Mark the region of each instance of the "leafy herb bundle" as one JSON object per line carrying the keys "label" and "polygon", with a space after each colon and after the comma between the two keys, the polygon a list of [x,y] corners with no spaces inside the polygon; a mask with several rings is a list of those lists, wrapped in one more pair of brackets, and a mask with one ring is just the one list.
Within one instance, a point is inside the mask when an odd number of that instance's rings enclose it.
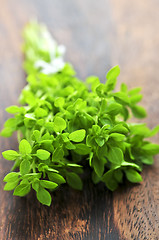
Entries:
{"label": "leafy herb bundle", "polygon": [[153,155],[159,153],[159,145],[151,143],[146,139],[156,134],[159,130],[159,125],[151,131],[145,124],[129,123],[127,121],[132,115],[138,118],[144,118],[146,115],[145,109],[138,104],[142,98],[139,87],[128,91],[126,84],[121,85],[120,91],[114,93],[114,90],[120,70],[118,66],[113,67],[107,74],[105,83],[101,83],[98,77],[94,76],[87,78],[85,83],[81,81],[75,76],[75,72],[70,64],[64,62],[63,57],[64,47],[56,44],[45,27],[36,23],[32,23],[27,25],[24,32],[25,42],[23,48],[25,56],[24,68],[28,76],[27,79],[28,84],[22,91],[20,98],[20,102],[21,106],[10,106],[5,110],[15,116],[7,120],[4,125],[1,135],[5,137],[10,137],[13,132],[17,131],[19,143],[19,151],[9,150],[2,153],[4,158],[14,162],[11,172],[5,176],[4,180],[5,184],[4,190],[8,191],[14,190],[13,195],[20,196],[24,196],[29,193],[32,187],[36,192],[37,199],[43,204],[50,206],[51,202],[51,196],[48,190],[53,191],[61,185],[67,182],[74,189],[82,190],[83,184],[80,176],[85,170],[82,165],[87,162],[91,169],[92,173],[92,181],[96,184],[101,181],[104,182],[107,188],[114,191],[126,176],[129,181],[134,183],[143,181],[139,172],[141,172],[144,164],[150,165],[153,164]]}

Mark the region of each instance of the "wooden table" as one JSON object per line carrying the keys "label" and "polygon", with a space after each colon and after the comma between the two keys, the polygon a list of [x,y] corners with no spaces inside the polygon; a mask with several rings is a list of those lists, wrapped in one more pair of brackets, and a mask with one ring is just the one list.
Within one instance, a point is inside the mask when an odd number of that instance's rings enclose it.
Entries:
{"label": "wooden table", "polygon": [[[97,75],[105,82],[105,72],[112,66],[118,64],[121,68],[121,74],[119,78],[119,84],[124,81],[129,87],[142,86],[144,97],[142,103],[146,108],[148,112],[147,124],[152,127],[159,122],[159,110],[158,106],[159,90],[159,0],[146,0],[142,1],[136,0],[86,0],[68,0],[62,1],[54,0],[1,0],[0,15],[0,127],[10,115],[5,112],[6,107],[17,103],[18,96],[25,84],[25,76],[21,67],[23,58],[20,49],[22,41],[21,32],[24,25],[27,21],[36,16],[38,20],[45,23],[59,43],[63,43],[67,48],[66,59],[72,62],[79,76],[84,79],[88,74]],[[4,192],[2,179],[9,170],[12,164],[1,158],[0,163],[1,180],[0,185],[0,240],[38,240],[53,239],[57,240],[86,239],[90,240],[145,239],[159,240],[159,160],[156,156],[154,166],[145,168],[142,175],[144,180],[140,185],[127,185],[112,193],[106,190],[103,185],[95,186],[90,182],[85,180],[84,192],[75,191],[65,186],[53,195],[53,203],[50,208],[40,205],[37,201],[33,192],[25,198],[13,197],[11,192]],[[16,135],[9,139],[0,139],[0,151],[17,148]],[[155,137],[154,141],[159,142],[159,138]]]}

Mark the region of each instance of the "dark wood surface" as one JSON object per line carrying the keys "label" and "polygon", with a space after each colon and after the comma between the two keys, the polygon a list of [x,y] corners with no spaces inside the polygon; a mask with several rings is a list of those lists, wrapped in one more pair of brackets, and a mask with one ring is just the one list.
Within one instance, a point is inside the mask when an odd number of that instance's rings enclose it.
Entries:
{"label": "dark wood surface", "polygon": [[[146,0],[142,1],[136,0],[67,0],[63,1],[57,0],[1,0],[0,15],[0,128],[9,116],[5,111],[6,106],[17,104],[18,95],[25,84],[25,76],[21,67],[23,58],[20,49],[22,41],[21,32],[25,23],[32,18],[36,18],[47,25],[58,42],[66,45],[67,49],[66,59],[72,62],[76,69],[79,77],[84,78],[90,74],[98,75],[104,81],[106,72],[111,66],[119,64],[121,68],[121,74],[119,78],[119,84],[124,81],[129,87],[142,86],[144,97],[142,103],[146,108],[148,112],[147,124],[152,127],[159,123],[159,110],[158,106],[159,90],[159,0]],[[106,190],[103,185],[95,186],[85,178],[84,192],[75,191],[65,186],[53,194],[53,202],[50,208],[40,205],[37,201],[33,192],[25,198],[13,197],[11,192],[4,192],[2,179],[12,165],[1,157],[0,164],[0,240],[41,240],[50,239],[61,240],[82,239],[87,240],[150,239],[155,240],[159,239],[159,159],[157,155],[154,166],[145,168],[142,174],[144,181],[139,185],[127,185],[112,193]],[[17,148],[16,135],[9,139],[0,139],[0,151]],[[155,137],[154,141],[159,142],[159,138]]]}

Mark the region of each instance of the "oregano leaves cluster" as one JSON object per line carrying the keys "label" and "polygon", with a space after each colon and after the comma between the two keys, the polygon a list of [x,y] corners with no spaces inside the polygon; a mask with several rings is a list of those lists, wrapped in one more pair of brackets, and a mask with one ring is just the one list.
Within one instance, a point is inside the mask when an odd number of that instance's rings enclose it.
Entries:
{"label": "oregano leaves cluster", "polygon": [[1,136],[10,137],[16,130],[19,143],[19,151],[9,150],[2,153],[4,158],[14,163],[10,173],[7,174],[4,179],[5,185],[3,189],[7,191],[14,190],[13,195],[22,197],[26,195],[33,189],[36,193],[37,199],[44,205],[50,206],[51,202],[51,192],[57,189],[62,184],[66,183],[71,187],[78,190],[82,190],[83,184],[81,177],[85,170],[85,166],[90,167],[92,174],[92,181],[96,184],[100,182],[104,182],[107,188],[113,191],[126,179],[133,183],[141,182],[142,178],[140,174],[144,164],[150,165],[153,164],[153,156],[159,152],[159,145],[149,142],[148,138],[156,134],[159,130],[159,125],[152,130],[142,123],[131,123],[127,121],[132,116],[139,118],[143,118],[147,115],[144,108],[138,104],[142,98],[140,87],[129,90],[125,83],[121,84],[120,91],[114,91],[120,70],[118,66],[113,67],[107,74],[105,82],[101,82],[98,77],[94,76],[88,77],[84,83],[77,78],[74,70],[70,64],[64,62],[63,58],[64,50],[64,46],[58,46],[49,33],[45,26],[32,23],[27,25],[24,31],[24,40],[23,51],[25,56],[24,67],[27,74],[27,84],[23,90],[19,98],[20,106],[10,106],[5,110],[9,113],[14,115],[4,123],[4,128],[1,132]]}

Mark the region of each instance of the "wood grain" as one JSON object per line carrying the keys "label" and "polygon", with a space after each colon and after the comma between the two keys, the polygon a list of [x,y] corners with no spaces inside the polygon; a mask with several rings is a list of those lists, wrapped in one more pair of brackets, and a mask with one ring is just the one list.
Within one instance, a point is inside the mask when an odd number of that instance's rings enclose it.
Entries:
{"label": "wood grain", "polygon": [[[80,78],[84,78],[90,74],[97,75],[104,81],[106,72],[111,65],[119,64],[121,68],[121,73],[118,84],[124,81],[129,87],[142,86],[144,95],[143,104],[148,112],[147,124],[152,127],[159,122],[158,94],[159,90],[159,59],[158,55],[159,49],[159,4],[157,0],[146,1],[128,0],[102,0],[98,1],[92,0],[68,0],[64,1],[36,0],[2,0],[0,11],[0,127],[10,115],[3,110],[10,105],[17,104],[18,96],[25,83],[25,76],[21,67],[23,58],[20,49],[22,41],[21,32],[25,23],[33,17],[37,17],[39,21],[46,23],[57,41],[66,45],[67,49],[66,59],[72,62]],[[138,185],[127,184],[114,193],[108,192],[102,184],[95,186],[89,181],[89,175],[84,179],[85,185],[83,192],[75,191],[65,186],[53,194],[53,202],[50,208],[40,205],[37,201],[33,191],[25,198],[13,197],[11,192],[4,192],[2,179],[9,170],[12,164],[6,161],[1,156],[0,165],[0,172],[1,176],[0,187],[0,240],[43,240],[47,239],[64,240],[82,239],[92,240],[147,239],[157,240],[159,235],[159,159],[157,155],[154,166],[145,168],[142,175],[144,180],[142,184]],[[17,148],[16,135],[9,139],[0,139],[0,151]],[[155,136],[154,141],[159,142],[159,138]]]}

